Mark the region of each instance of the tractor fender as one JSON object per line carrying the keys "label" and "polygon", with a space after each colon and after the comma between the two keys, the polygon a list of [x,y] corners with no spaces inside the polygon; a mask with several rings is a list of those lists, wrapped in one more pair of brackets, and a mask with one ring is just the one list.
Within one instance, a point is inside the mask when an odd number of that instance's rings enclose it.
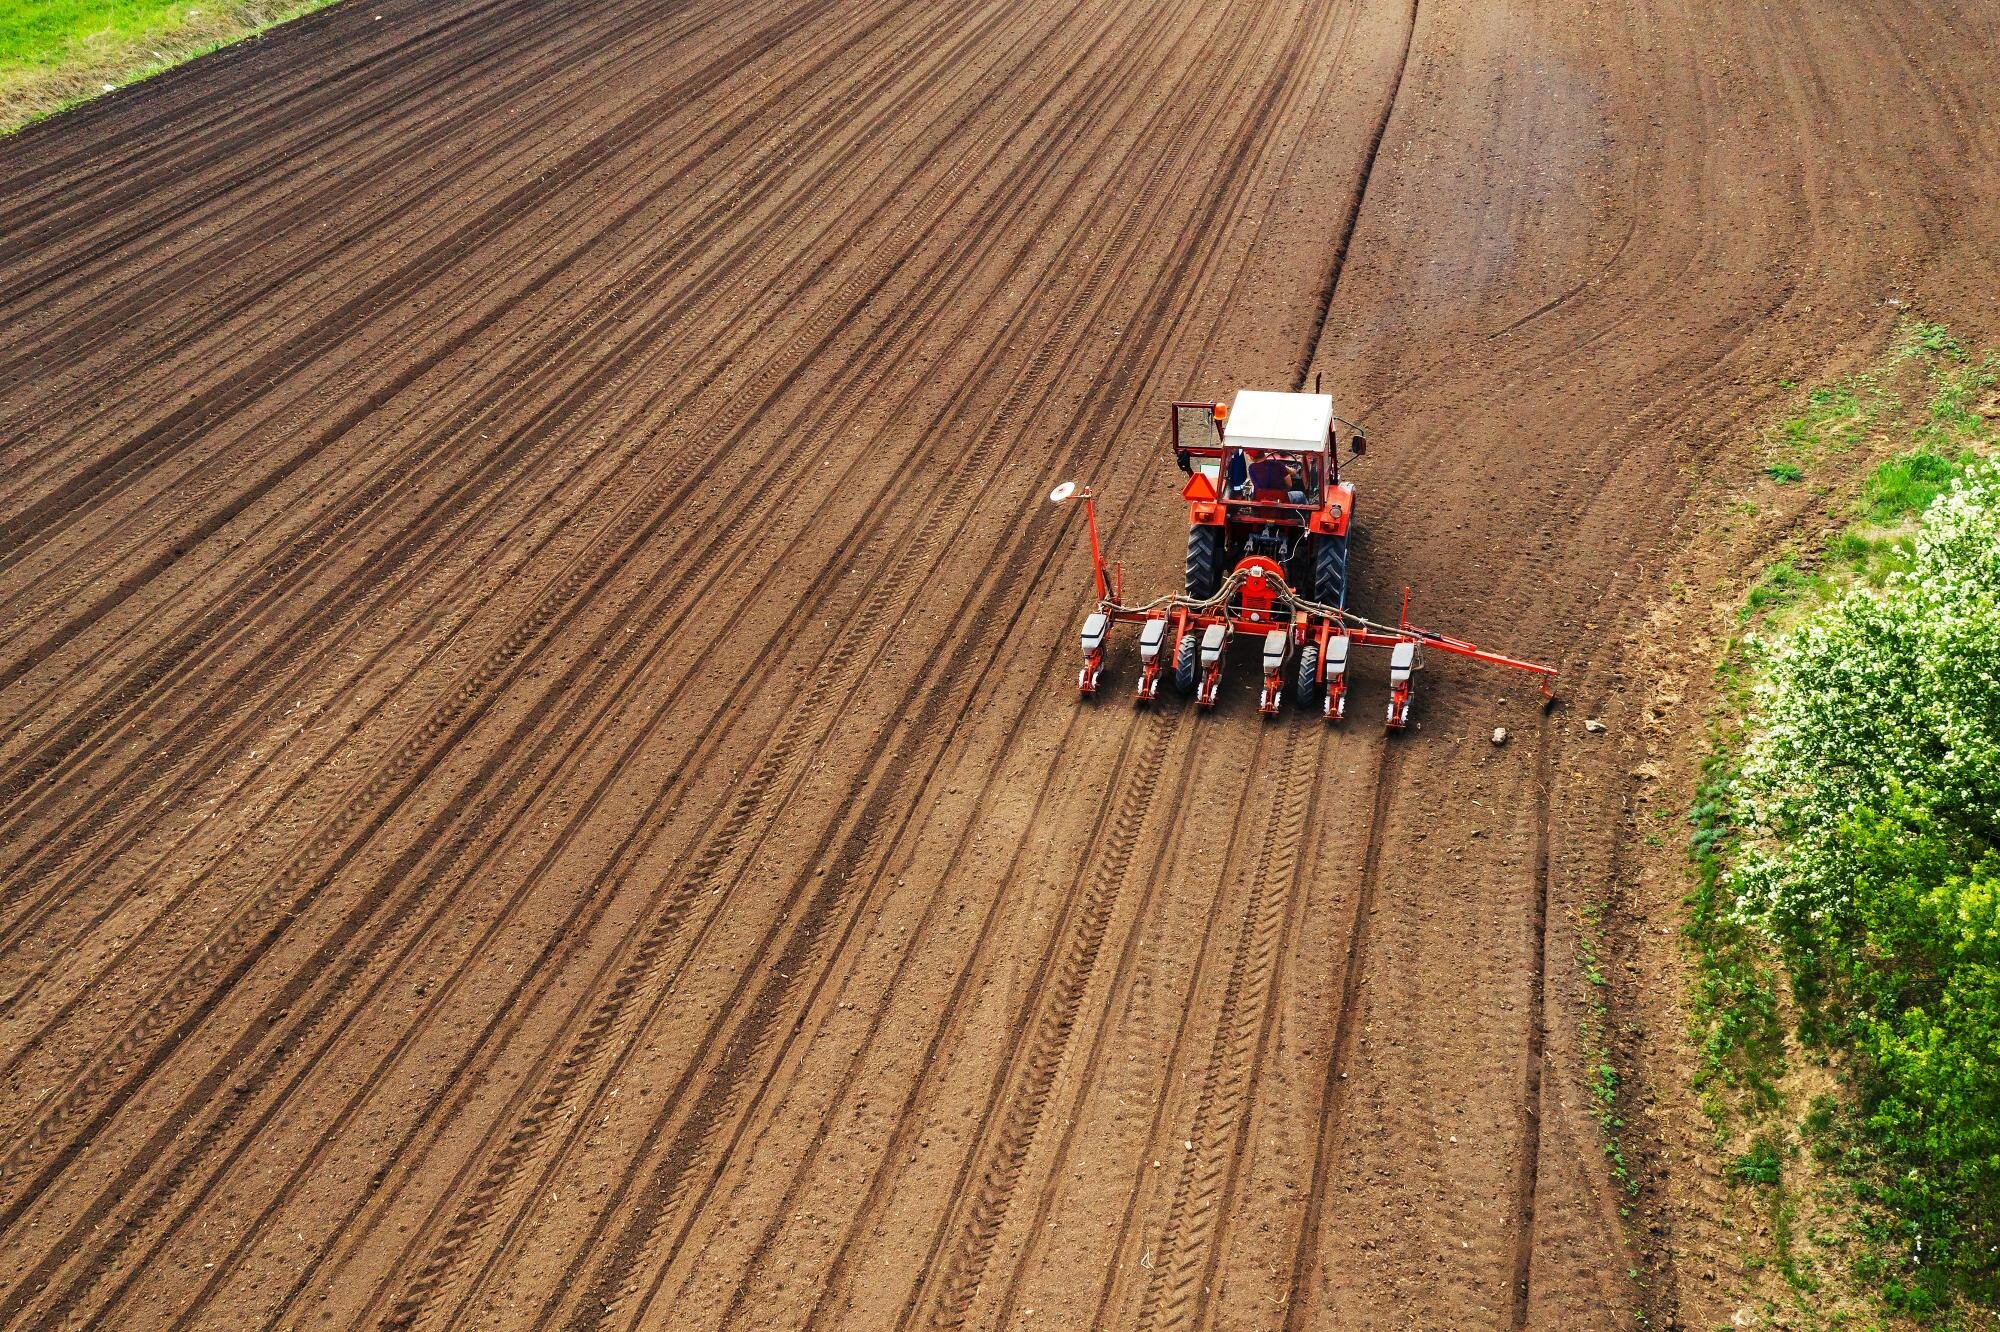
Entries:
{"label": "tractor fender", "polygon": [[1325,507],[1308,515],[1308,530],[1325,535],[1342,535],[1349,529],[1353,519],[1355,500],[1354,487],[1348,483],[1342,483],[1334,487]]}

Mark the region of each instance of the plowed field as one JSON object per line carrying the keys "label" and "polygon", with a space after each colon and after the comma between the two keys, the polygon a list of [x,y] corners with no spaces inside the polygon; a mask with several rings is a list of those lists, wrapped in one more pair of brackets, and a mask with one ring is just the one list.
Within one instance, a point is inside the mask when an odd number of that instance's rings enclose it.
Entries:
{"label": "plowed field", "polygon": [[[1627,762],[1578,719],[1637,728],[1650,686],[1621,667],[1703,456],[1807,359],[1881,340],[1901,300],[1978,314],[1996,288],[1995,12],[1989,4],[1180,0],[350,2],[0,143],[0,1317],[5,1327],[1619,1327],[1681,1307],[1672,1247],[1631,1240],[1578,1071],[1574,902],[1617,867]],[[1566,707],[1545,717],[1526,679],[1443,658],[1419,678],[1416,730],[1384,740],[1382,671],[1362,670],[1348,726],[1256,715],[1254,670],[1239,664],[1216,713],[1127,707],[1132,660],[1118,655],[1099,702],[1077,702],[1074,635],[1088,594],[1079,513],[1044,502],[1055,480],[1087,479],[1134,587],[1175,586],[1185,528],[1162,402],[1314,379],[1369,424],[1354,602],[1390,615],[1408,583],[1419,622],[1563,665]]]}

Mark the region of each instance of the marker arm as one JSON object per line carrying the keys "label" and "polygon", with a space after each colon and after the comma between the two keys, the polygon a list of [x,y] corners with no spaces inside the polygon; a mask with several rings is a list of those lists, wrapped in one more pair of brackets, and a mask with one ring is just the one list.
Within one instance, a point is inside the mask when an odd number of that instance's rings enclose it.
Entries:
{"label": "marker arm", "polygon": [[1098,599],[1105,600],[1111,596],[1111,585],[1107,578],[1103,556],[1100,547],[1095,515],[1093,492],[1086,486],[1078,493],[1085,509],[1093,566],[1093,572]]}

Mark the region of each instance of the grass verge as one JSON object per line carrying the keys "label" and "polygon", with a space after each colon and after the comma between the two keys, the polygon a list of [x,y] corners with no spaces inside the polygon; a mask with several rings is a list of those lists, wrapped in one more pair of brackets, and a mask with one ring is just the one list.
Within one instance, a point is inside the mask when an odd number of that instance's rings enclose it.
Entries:
{"label": "grass verge", "polygon": [[139,80],[332,3],[328,0],[183,0],[0,0],[0,134],[8,133],[61,110]]}

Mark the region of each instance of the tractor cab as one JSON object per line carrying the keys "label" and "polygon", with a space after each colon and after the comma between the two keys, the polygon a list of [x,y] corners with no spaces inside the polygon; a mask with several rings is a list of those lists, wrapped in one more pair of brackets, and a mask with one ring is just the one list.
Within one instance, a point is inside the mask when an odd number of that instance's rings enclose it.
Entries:
{"label": "tractor cab", "polygon": [[1251,502],[1305,508],[1320,489],[1322,466],[1331,459],[1332,401],[1327,395],[1240,391],[1232,405],[1175,403],[1175,446],[1182,469],[1200,473],[1224,502],[1240,504]]}
{"label": "tractor cab", "polygon": [[[1283,570],[1288,585],[1306,598],[1339,607],[1345,603],[1348,538],[1354,501],[1354,487],[1340,481],[1332,398],[1323,394],[1239,390],[1231,403],[1173,403],[1173,444],[1177,462],[1190,476],[1182,495],[1190,502],[1190,528],[1185,587],[1189,597],[1212,597],[1225,577],[1247,559],[1265,560]],[[1356,436],[1356,452],[1366,446]]]}

